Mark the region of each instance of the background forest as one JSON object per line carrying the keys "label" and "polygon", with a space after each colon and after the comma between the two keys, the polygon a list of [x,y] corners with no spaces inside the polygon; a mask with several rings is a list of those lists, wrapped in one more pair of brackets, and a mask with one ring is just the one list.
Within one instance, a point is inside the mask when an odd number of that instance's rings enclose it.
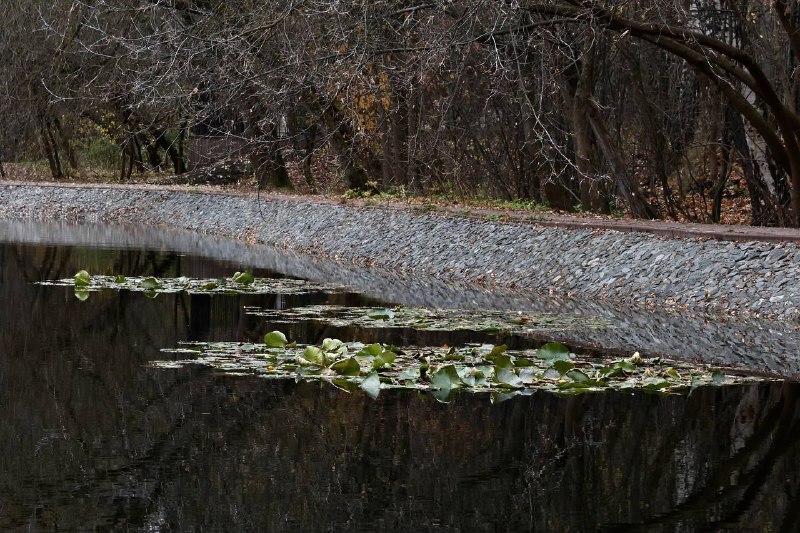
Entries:
{"label": "background forest", "polygon": [[797,226],[800,213],[800,3],[795,0],[139,0],[21,0],[4,3],[5,29],[0,35],[0,161],[17,164],[41,160],[54,179],[79,178],[96,168],[121,181],[152,172],[195,173],[192,151],[242,156],[241,172],[255,174],[261,185],[325,192],[347,190],[505,200],[602,213],[626,212],[635,217],[720,222],[729,210],[744,211],[752,224]]}

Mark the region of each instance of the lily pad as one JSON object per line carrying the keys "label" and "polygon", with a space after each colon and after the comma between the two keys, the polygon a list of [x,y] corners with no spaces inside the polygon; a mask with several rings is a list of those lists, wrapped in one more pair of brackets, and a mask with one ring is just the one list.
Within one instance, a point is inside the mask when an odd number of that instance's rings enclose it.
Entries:
{"label": "lily pad", "polygon": [[536,353],[537,357],[546,360],[568,360],[570,357],[570,351],[565,345],[556,342],[552,342],[544,345],[539,348]]}
{"label": "lily pad", "polygon": [[331,369],[338,374],[345,376],[358,376],[361,372],[361,368],[359,364],[355,358],[351,357],[336,363],[331,366]]}
{"label": "lily pad", "polygon": [[575,365],[571,361],[561,360],[555,360],[551,366],[563,376],[569,372],[573,369]]}
{"label": "lily pad", "polygon": [[90,291],[98,291],[103,289],[124,290],[139,292],[154,291],[158,293],[169,293],[186,292],[192,294],[283,294],[299,295],[317,292],[332,293],[343,289],[341,285],[317,283],[305,280],[280,278],[255,278],[249,273],[238,272],[231,278],[210,279],[181,277],[175,278],[165,278],[116,275],[115,276],[97,275],[91,276],[83,269],[72,278],[38,282],[39,284],[49,286],[67,286],[80,287]]}
{"label": "lily pad", "polygon": [[[453,397],[450,392],[457,389],[477,393],[507,393],[511,391],[528,394],[538,390],[561,394],[575,394],[606,391],[639,391],[660,394],[684,394],[700,386],[725,386],[759,381],[763,379],[742,374],[726,373],[705,365],[661,359],[638,359],[636,364],[621,358],[584,357],[555,348],[556,359],[541,359],[541,350],[504,350],[491,356],[491,364],[486,364],[487,358],[493,351],[493,346],[468,344],[460,347],[404,347],[400,349],[379,343],[367,344],[326,339],[319,346],[308,345],[269,343],[188,343],[163,351],[185,357],[181,360],[156,361],[150,364],[156,368],[174,368],[194,364],[209,366],[220,372],[240,374],[253,374],[266,378],[280,379],[338,381],[336,386],[341,386],[342,380],[348,381],[374,397],[384,387],[432,392],[439,401],[448,401]],[[532,364],[520,367],[514,363],[524,359]],[[454,352],[462,357],[453,359]],[[270,339],[281,339],[276,334]]]}
{"label": "lily pad", "polygon": [[307,346],[303,352],[302,357],[298,357],[297,359],[300,364],[305,366],[314,365],[321,367],[325,366],[326,361],[325,352],[320,348],[313,346]]}
{"label": "lily pad", "polygon": [[91,277],[86,270],[81,270],[74,275],[73,282],[75,287],[85,287],[91,284]]}
{"label": "lily pad", "polygon": [[239,284],[248,285],[252,284],[255,280],[253,274],[249,272],[237,272],[231,277],[232,281]]}
{"label": "lily pad", "polygon": [[266,334],[264,338],[264,342],[268,347],[275,348],[284,348],[288,342],[286,336],[282,332],[278,331],[273,331]]}
{"label": "lily pad", "polygon": [[367,395],[374,399],[377,398],[381,388],[381,384],[380,379],[377,373],[375,371],[362,380],[359,386]]}
{"label": "lily pad", "polygon": [[431,389],[450,389],[460,387],[462,382],[457,370],[454,365],[450,364],[440,368],[431,374]]}
{"label": "lily pad", "polygon": [[[160,288],[161,284],[159,280],[154,277],[146,277],[139,282],[139,286],[146,291],[149,290],[155,290]],[[115,282],[116,284],[116,277]]]}
{"label": "lily pad", "polygon": [[467,330],[495,334],[505,332],[521,335],[535,332],[584,328],[610,328],[611,324],[602,320],[574,316],[522,311],[503,311],[440,309],[401,306],[389,309],[373,307],[352,307],[333,305],[313,305],[286,309],[264,309],[253,307],[245,307],[246,313],[264,317],[274,323],[291,323],[303,320],[312,320],[338,327],[383,328],[402,328],[439,331],[458,331]]}

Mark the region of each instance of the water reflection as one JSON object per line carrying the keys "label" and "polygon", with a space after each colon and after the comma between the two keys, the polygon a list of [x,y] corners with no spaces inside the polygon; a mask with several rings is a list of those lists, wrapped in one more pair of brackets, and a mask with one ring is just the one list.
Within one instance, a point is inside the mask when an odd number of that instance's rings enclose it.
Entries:
{"label": "water reflection", "polygon": [[[353,305],[370,303],[355,295],[249,296],[162,295],[150,300],[140,294],[101,292],[80,303],[67,288],[34,286],[30,281],[68,276],[81,267],[97,273],[216,277],[242,267],[165,253],[8,245],[0,249],[0,529],[300,530],[499,531],[689,531],[731,529],[797,530],[800,525],[797,478],[800,473],[800,432],[796,383],[698,389],[691,397],[609,394],[561,398],[542,392],[492,406],[486,398],[462,395],[448,406],[417,394],[384,392],[375,400],[319,384],[282,382],[217,375],[201,367],[166,371],[144,367],[147,361],[162,358],[158,350],[182,340],[247,340],[261,336],[268,325],[242,313],[243,306],[280,307],[326,303]],[[296,325],[291,334],[303,343],[333,333],[320,325]],[[457,342],[476,340],[463,332]]]}

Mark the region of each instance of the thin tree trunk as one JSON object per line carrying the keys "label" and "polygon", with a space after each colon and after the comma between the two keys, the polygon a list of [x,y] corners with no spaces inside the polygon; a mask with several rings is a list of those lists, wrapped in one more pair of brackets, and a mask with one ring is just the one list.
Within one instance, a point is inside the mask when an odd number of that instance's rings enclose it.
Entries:
{"label": "thin tree trunk", "polygon": [[58,180],[63,178],[63,173],[58,152],[58,148],[55,142],[47,121],[44,117],[40,117],[39,122],[40,139],[43,152],[47,160],[53,179]]}
{"label": "thin tree trunk", "polygon": [[605,123],[598,111],[593,105],[590,110],[589,120],[599,146],[610,166],[618,191],[627,202],[632,215],[637,218],[654,219],[661,218],[657,209],[648,202],[635,179],[628,173],[624,163],[606,128]]}

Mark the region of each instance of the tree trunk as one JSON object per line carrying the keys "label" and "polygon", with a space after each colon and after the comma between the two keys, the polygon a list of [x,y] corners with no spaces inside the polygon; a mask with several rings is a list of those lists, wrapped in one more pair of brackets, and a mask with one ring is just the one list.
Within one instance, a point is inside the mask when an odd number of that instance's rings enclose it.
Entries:
{"label": "tree trunk", "polygon": [[187,169],[185,160],[180,153],[176,145],[179,141],[173,142],[169,142],[166,135],[166,131],[158,129],[152,129],[151,132],[155,139],[155,144],[164,151],[170,159],[175,173],[177,175],[185,173]]}
{"label": "tree trunk", "polygon": [[607,130],[603,119],[593,105],[590,110],[589,121],[603,155],[609,163],[617,189],[626,202],[632,215],[637,218],[654,219],[661,218],[657,209],[648,202],[635,179],[629,174],[621,157]]}
{"label": "tree trunk", "polygon": [[378,127],[380,132],[381,162],[381,170],[383,187],[388,190],[396,180],[394,175],[393,154],[391,139],[392,127],[387,110],[384,105],[384,96],[380,82],[377,83],[376,96],[376,105],[378,116]]}
{"label": "tree trunk", "polygon": [[748,191],[751,209],[751,224],[755,226],[778,226],[781,219],[778,211],[780,207],[766,186],[761,174],[761,167],[751,151],[751,146],[742,117],[737,111],[731,109],[727,111],[730,123],[732,147],[737,151]]}
{"label": "tree trunk", "polygon": [[393,96],[396,101],[394,110],[391,115],[392,137],[391,135],[393,157],[392,158],[392,165],[396,183],[400,185],[408,185],[408,150],[409,122],[408,91],[402,88],[395,88]]}
{"label": "tree trunk", "polygon": [[42,150],[47,160],[53,179],[58,180],[63,178],[63,172],[61,164],[57,145],[50,129],[48,121],[43,117],[39,117],[39,123],[40,139]]}
{"label": "tree trunk", "polygon": [[270,128],[269,135],[270,139],[257,145],[251,153],[250,157],[260,186],[269,185],[281,189],[292,189],[293,187],[289,177],[284,158],[281,150],[277,127],[274,123]]}
{"label": "tree trunk", "polygon": [[307,103],[320,114],[327,130],[328,141],[335,155],[347,188],[354,190],[363,190],[368,187],[369,175],[365,168],[357,161],[354,154],[355,144],[355,134],[352,127],[335,102],[326,103],[321,101],[314,91],[309,91],[306,96]]}

